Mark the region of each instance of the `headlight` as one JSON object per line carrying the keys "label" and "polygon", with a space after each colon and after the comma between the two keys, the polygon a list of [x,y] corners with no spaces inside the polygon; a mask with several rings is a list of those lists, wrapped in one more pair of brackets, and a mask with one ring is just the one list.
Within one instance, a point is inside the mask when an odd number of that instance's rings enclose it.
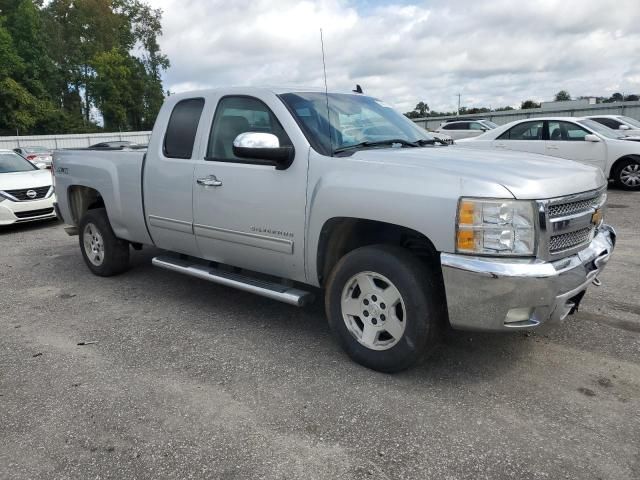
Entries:
{"label": "headlight", "polygon": [[533,202],[529,201],[461,198],[459,202],[456,233],[456,252],[486,255],[534,256],[536,239],[535,222]]}

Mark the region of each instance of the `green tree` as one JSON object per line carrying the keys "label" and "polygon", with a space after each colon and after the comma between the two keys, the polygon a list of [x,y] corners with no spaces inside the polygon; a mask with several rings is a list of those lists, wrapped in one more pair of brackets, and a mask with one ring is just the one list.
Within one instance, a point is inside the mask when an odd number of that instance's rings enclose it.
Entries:
{"label": "green tree", "polygon": [[530,99],[526,100],[521,103],[521,109],[525,109],[540,108],[541,104],[534,101]]}
{"label": "green tree", "polygon": [[561,90],[555,94],[555,101],[569,101],[571,100],[571,96],[568,91],[564,90]]}

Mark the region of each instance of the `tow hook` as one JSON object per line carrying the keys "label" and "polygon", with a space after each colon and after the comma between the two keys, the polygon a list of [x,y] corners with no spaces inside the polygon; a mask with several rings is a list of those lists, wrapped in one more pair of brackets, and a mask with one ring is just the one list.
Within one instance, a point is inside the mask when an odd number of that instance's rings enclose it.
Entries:
{"label": "tow hook", "polygon": [[593,282],[592,283],[594,286],[599,287],[603,284],[601,282],[598,278],[594,278]]}

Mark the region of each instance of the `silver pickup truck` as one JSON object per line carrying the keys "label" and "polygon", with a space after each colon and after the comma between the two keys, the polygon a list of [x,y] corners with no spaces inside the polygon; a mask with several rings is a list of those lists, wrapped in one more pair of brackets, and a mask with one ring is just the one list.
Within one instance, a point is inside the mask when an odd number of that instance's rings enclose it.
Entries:
{"label": "silver pickup truck", "polygon": [[152,259],[156,266],[301,306],[323,291],[330,328],[352,359],[373,369],[389,372],[405,369],[435,349],[439,332],[448,325],[457,329],[504,331],[535,328],[545,322],[560,321],[577,309],[582,296],[611,257],[616,233],[602,221],[607,184],[600,170],[565,160],[517,152],[478,151],[443,145],[381,100],[360,94],[325,93],[311,89],[228,88],[169,96],[157,119],[147,151],[70,150],[57,152],[53,160],[58,214],[71,234],[78,234],[81,252],[91,272],[107,277],[127,270],[130,250],[154,245],[167,252]]}

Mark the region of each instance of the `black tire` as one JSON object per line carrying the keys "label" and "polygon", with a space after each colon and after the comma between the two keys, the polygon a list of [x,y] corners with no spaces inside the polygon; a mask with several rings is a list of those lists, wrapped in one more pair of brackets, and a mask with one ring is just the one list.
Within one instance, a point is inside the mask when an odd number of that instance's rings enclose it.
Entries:
{"label": "black tire", "polygon": [[[396,372],[409,368],[434,350],[438,342],[444,324],[443,311],[444,294],[438,276],[423,262],[408,251],[399,247],[386,245],[377,245],[359,248],[345,255],[337,264],[329,277],[325,300],[325,306],[331,330],[347,354],[356,362],[374,370],[389,373]],[[385,350],[377,350],[364,346],[346,324],[350,323],[352,329],[362,323],[362,337],[364,337],[364,323],[352,316],[352,320],[344,320],[342,309],[342,297],[344,292],[348,292],[356,276],[370,273],[384,276],[395,286],[401,296],[404,310],[404,331],[397,342]],[[366,299],[361,300],[362,293],[355,289],[356,301],[364,303]],[[374,345],[383,337],[380,333],[376,335]],[[366,311],[369,317],[376,314]],[[370,323],[374,323],[375,318],[369,318]],[[384,328],[380,325],[372,328]],[[382,316],[377,309],[377,316]]]}
{"label": "black tire", "polygon": [[[94,209],[88,210],[81,220],[79,226],[79,244],[84,260],[88,267],[95,275],[107,277],[119,274],[125,271],[129,268],[129,243],[116,237],[112,229],[105,208]],[[102,255],[99,255],[100,261],[92,261],[89,257],[93,253],[86,250],[90,247],[85,245],[85,235],[88,227],[101,238],[102,250]]]}
{"label": "black tire", "polygon": [[640,172],[640,160],[632,158],[628,158],[620,161],[616,164],[614,169],[612,177],[616,186],[621,189],[634,191],[636,190],[640,190],[640,178],[635,185],[631,185],[623,181],[623,173],[625,173],[625,169],[631,168],[632,169],[636,169],[639,174]]}

